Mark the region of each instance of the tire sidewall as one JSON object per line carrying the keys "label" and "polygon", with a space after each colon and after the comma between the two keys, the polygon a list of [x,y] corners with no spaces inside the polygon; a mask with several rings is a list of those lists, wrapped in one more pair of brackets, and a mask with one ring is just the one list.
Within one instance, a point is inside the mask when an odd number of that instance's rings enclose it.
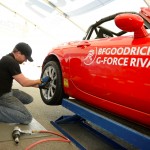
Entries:
{"label": "tire sidewall", "polygon": [[56,89],[53,96],[49,99],[47,99],[44,97],[42,89],[40,89],[40,94],[42,99],[45,104],[50,105],[57,105],[61,104],[63,96],[63,92],[62,79],[62,75],[60,67],[58,63],[54,61],[49,61],[44,67],[42,72],[41,77],[42,78],[46,69],[51,66],[52,67],[55,69],[57,75],[56,84]]}

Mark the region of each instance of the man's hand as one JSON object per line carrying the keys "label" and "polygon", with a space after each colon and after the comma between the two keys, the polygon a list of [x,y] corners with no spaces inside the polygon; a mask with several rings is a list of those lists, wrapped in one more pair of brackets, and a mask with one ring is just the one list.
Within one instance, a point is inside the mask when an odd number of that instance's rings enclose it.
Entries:
{"label": "man's hand", "polygon": [[40,89],[48,89],[49,87],[50,78],[51,77],[47,76],[43,78],[42,77],[41,82],[42,82],[39,86]]}

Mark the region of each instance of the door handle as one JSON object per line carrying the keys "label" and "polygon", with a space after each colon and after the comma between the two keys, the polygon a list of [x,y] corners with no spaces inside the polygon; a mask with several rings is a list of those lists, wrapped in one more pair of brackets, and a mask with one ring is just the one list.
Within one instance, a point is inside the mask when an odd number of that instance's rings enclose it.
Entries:
{"label": "door handle", "polygon": [[80,43],[76,46],[79,47],[90,46],[91,44],[87,41],[85,41]]}

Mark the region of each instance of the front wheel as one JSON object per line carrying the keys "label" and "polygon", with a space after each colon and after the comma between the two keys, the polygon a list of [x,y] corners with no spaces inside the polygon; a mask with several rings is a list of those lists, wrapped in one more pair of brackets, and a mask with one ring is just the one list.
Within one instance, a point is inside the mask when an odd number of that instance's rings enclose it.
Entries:
{"label": "front wheel", "polygon": [[51,80],[48,87],[50,88],[46,89],[40,89],[40,94],[42,99],[45,104],[50,105],[60,105],[62,102],[63,94],[64,96],[62,81],[62,75],[61,70],[58,63],[54,61],[51,61],[47,63],[44,67],[42,72],[41,77],[42,78],[46,76],[49,76]]}

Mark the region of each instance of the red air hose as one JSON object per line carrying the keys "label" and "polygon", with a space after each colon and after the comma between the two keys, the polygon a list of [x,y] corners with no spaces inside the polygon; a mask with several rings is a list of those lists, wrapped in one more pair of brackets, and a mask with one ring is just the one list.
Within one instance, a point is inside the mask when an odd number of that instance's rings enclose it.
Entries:
{"label": "red air hose", "polygon": [[36,131],[38,130],[33,130],[32,133],[48,133],[56,135],[62,138],[48,138],[40,140],[28,146],[25,150],[29,150],[37,145],[45,142],[54,141],[68,142],[70,142],[70,140],[64,136],[55,132],[44,130]]}

